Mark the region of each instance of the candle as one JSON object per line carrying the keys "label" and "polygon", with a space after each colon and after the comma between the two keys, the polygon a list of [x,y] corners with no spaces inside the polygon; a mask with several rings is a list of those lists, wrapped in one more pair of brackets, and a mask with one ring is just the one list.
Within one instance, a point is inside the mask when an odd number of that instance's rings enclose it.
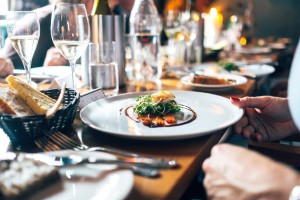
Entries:
{"label": "candle", "polygon": [[204,13],[203,18],[204,16],[204,38],[205,36],[204,42],[204,46],[210,48],[215,45],[218,41],[221,34],[223,23],[223,18],[222,14],[218,13],[217,9],[215,8],[211,8],[210,11],[210,13]]}

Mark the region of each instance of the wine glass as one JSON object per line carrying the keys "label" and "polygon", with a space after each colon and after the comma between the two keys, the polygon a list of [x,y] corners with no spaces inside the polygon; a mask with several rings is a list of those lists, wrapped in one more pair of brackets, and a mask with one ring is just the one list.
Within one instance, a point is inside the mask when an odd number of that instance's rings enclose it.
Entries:
{"label": "wine glass", "polygon": [[186,56],[187,63],[190,64],[191,58],[191,47],[197,36],[198,29],[198,25],[196,21],[195,21],[193,17],[191,17],[190,12],[187,16],[184,12],[181,17],[181,23],[182,25],[181,32],[177,34],[177,38],[179,41],[183,41],[185,42],[187,55]]}
{"label": "wine glass", "polygon": [[168,38],[168,45],[166,49],[167,61],[171,66],[175,65],[179,65],[179,66],[183,65],[184,60],[184,56],[181,41],[180,42],[177,38],[182,29],[181,18],[181,12],[177,10],[168,10],[164,15],[164,31],[165,33]]}
{"label": "wine glass", "polygon": [[31,66],[32,58],[36,48],[39,39],[40,33],[40,26],[39,21],[35,12],[27,11],[8,11],[6,18],[7,20],[7,30],[8,36],[12,45],[20,57],[25,68],[26,74],[27,83],[31,86]]}
{"label": "wine glass", "polygon": [[170,10],[165,14],[164,27],[165,33],[170,41],[176,39],[178,33],[180,33],[181,29],[180,12],[172,10]]}
{"label": "wine glass", "polygon": [[58,48],[64,57],[69,60],[71,66],[72,78],[72,85],[73,89],[77,89],[76,88],[75,65],[78,58],[83,54],[87,47],[89,43],[90,39],[90,34],[89,21],[87,15],[86,9],[84,4],[61,3],[61,4],[55,4],[52,12],[51,25],[51,36],[54,44],[56,48]]}

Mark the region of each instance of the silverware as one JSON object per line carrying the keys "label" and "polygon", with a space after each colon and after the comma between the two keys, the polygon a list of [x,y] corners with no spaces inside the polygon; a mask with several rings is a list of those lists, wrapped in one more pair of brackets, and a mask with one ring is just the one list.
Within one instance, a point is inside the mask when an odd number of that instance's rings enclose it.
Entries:
{"label": "silverware", "polygon": [[[18,153],[9,152],[5,153],[0,156],[0,161],[3,160],[12,160],[16,159],[17,156],[24,156],[31,159],[38,160],[49,165],[56,166],[56,167],[75,166],[86,164],[112,164],[116,165],[120,168],[128,169],[132,170],[135,174],[137,174],[149,177],[155,177],[159,176],[159,172],[157,169],[149,168],[152,165],[148,165],[141,163],[120,159],[100,159],[92,157],[84,157],[76,154],[67,156],[57,156],[48,154],[36,153]],[[144,167],[146,168],[141,168]]]}
{"label": "silverware", "polygon": [[173,168],[177,166],[177,164],[176,160],[172,159],[163,159],[159,158],[147,157],[137,154],[123,151],[111,148],[103,147],[88,147],[87,145],[81,144],[75,141],[70,138],[59,132],[55,132],[53,133],[45,133],[45,137],[39,139],[35,141],[35,143],[39,148],[44,149],[47,151],[59,150],[64,149],[72,149],[76,151],[84,150],[89,151],[99,151],[111,153],[116,154],[147,164],[155,164],[156,168],[164,169],[168,169]]}

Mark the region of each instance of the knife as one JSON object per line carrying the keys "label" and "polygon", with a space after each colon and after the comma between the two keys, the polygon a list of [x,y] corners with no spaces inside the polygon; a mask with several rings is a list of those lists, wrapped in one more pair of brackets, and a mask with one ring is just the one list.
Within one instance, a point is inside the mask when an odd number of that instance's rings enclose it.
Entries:
{"label": "knife", "polygon": [[[38,160],[47,164],[50,165],[58,167],[70,166],[74,166],[88,164],[114,164],[124,166],[128,166],[130,165],[138,167],[151,168],[156,168],[160,169],[165,168],[172,168],[176,166],[177,165],[176,161],[172,166],[172,162],[168,165],[162,165],[161,162],[155,162],[151,160],[142,158],[123,158],[111,159],[105,158],[87,157],[76,154],[71,154],[67,156],[60,156],[42,153],[19,153],[19,154],[31,159]],[[9,153],[3,154],[0,156],[0,160],[12,160],[16,158],[18,154],[11,152],[7,152]]]}
{"label": "knife", "polygon": [[[61,156],[56,156],[48,154],[36,153],[31,154],[29,153],[18,153],[8,152],[0,155],[0,162],[10,160],[8,161],[16,160],[18,156],[23,156],[27,158],[37,160],[49,165],[58,167],[71,166],[79,166],[83,164],[115,164],[122,168],[126,169],[130,169],[136,174],[148,177],[155,177],[159,176],[159,170],[154,168],[150,167],[147,165],[132,164],[132,162],[129,163],[124,161],[119,161],[111,159],[85,158],[79,155]],[[148,166],[144,168],[139,166]]]}

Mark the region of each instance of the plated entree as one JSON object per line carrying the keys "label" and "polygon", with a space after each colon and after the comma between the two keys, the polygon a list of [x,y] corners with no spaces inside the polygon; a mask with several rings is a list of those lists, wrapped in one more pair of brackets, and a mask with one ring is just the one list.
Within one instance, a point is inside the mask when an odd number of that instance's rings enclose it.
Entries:
{"label": "plated entree", "polygon": [[216,64],[221,67],[227,71],[229,72],[234,71],[241,71],[241,68],[240,70],[239,66],[232,62],[224,61],[220,61]]}
{"label": "plated entree", "polygon": [[192,83],[200,84],[215,85],[232,85],[236,84],[236,80],[225,78],[217,77],[208,75],[200,74],[195,74],[192,79]]}
{"label": "plated entree", "polygon": [[173,93],[166,91],[161,90],[161,91],[151,94],[143,95],[137,98],[137,102],[135,106],[133,108],[134,112],[136,115],[138,120],[140,120],[144,125],[151,126],[164,126],[167,124],[175,124],[176,122],[176,118],[174,114],[180,111],[182,109],[181,108],[174,99],[175,99],[175,97]]}

